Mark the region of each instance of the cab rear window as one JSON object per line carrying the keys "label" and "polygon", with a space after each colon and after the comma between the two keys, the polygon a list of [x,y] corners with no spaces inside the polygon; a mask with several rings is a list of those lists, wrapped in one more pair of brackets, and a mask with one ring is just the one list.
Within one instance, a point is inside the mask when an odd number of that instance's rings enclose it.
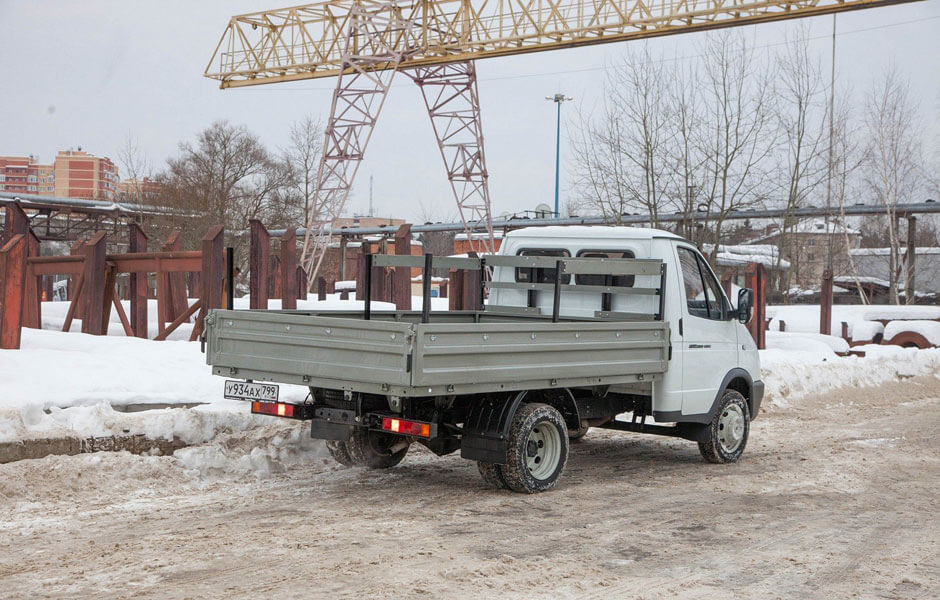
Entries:
{"label": "cab rear window", "polygon": [[[613,286],[618,287],[634,287],[635,275],[621,275],[615,276],[591,274],[578,274],[576,277],[576,284],[583,285]],[[635,258],[635,254],[631,251],[627,251],[581,250],[576,257],[580,258],[612,258],[616,259],[625,258]]]}
{"label": "cab rear window", "polygon": [[[555,276],[554,269],[542,268],[515,268],[515,279],[517,282],[536,283],[546,283],[553,284],[555,281]],[[562,258],[566,257],[570,257],[570,253],[564,249],[523,249],[518,252],[518,256],[533,256],[556,257]],[[562,274],[561,283],[566,285],[570,283],[571,274]]]}

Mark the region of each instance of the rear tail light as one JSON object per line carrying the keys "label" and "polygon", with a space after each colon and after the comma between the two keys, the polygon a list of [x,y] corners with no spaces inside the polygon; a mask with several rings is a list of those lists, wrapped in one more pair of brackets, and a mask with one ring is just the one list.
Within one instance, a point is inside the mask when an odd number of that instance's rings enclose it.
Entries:
{"label": "rear tail light", "polygon": [[387,417],[382,419],[381,428],[386,431],[403,435],[422,437],[429,438],[431,434],[431,424]]}
{"label": "rear tail light", "polygon": [[[269,415],[274,416],[290,418],[295,418],[296,405],[283,403],[263,402],[254,401],[251,405],[251,412],[257,414]],[[299,417],[298,413],[296,416]]]}

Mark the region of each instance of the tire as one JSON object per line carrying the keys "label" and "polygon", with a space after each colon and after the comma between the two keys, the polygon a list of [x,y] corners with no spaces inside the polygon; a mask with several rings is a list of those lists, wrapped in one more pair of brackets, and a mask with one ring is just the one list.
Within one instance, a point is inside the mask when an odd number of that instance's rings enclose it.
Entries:
{"label": "tire", "polygon": [[384,469],[394,467],[402,461],[407,453],[411,442],[405,437],[372,431],[361,428],[357,428],[345,444],[350,458],[354,465],[377,469]]}
{"label": "tire", "polygon": [[521,493],[534,493],[549,490],[555,485],[564,469],[568,455],[568,431],[564,420],[558,410],[551,406],[539,403],[521,405],[514,415],[509,434],[508,463],[500,467],[505,483],[511,490]]}
{"label": "tire", "polygon": [[498,489],[509,489],[503,476],[501,465],[477,461],[478,470],[481,476],[488,487]]}
{"label": "tire", "polygon": [[706,461],[717,464],[732,463],[737,461],[743,453],[747,443],[749,432],[750,417],[747,403],[743,395],[734,390],[726,390],[719,403],[718,409],[712,420],[706,427],[706,439],[698,443],[700,452]]}
{"label": "tire", "polygon": [[349,454],[346,442],[340,441],[328,440],[326,443],[327,448],[332,458],[341,465],[349,467],[355,464]]}

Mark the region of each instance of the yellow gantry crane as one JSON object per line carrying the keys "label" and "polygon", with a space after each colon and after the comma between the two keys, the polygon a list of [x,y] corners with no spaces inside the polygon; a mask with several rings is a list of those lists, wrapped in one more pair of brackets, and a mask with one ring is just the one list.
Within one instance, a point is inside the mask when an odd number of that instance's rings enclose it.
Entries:
{"label": "yellow gantry crane", "polygon": [[337,77],[318,176],[317,213],[307,227],[302,260],[312,285],[332,231],[331,223],[340,215],[395,73],[402,71],[421,88],[466,232],[482,229],[489,233],[480,250],[493,250],[493,235],[474,60],[810,16],[903,3],[913,0],[404,0],[333,0],[236,16],[230,19],[204,75],[219,80],[222,88],[238,87],[325,77]]}

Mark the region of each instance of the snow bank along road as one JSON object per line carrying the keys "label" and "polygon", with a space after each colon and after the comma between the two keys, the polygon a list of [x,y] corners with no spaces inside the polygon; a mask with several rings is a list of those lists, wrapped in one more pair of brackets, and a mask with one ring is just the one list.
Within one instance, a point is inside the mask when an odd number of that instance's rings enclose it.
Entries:
{"label": "snow bank along road", "polygon": [[933,374],[892,381],[876,387],[807,394],[783,407],[774,405],[754,423],[750,444],[740,464],[706,465],[691,442],[595,430],[573,447],[567,474],[554,491],[532,497],[484,489],[474,465],[453,456],[439,459],[417,449],[397,468],[382,473],[336,467],[296,423],[278,423],[221,436],[208,445],[186,448],[169,457],[105,453],[22,461],[0,467],[0,597],[19,598],[559,598],[698,597],[729,598],[934,597],[940,587],[937,504],[940,493],[940,379]]}

